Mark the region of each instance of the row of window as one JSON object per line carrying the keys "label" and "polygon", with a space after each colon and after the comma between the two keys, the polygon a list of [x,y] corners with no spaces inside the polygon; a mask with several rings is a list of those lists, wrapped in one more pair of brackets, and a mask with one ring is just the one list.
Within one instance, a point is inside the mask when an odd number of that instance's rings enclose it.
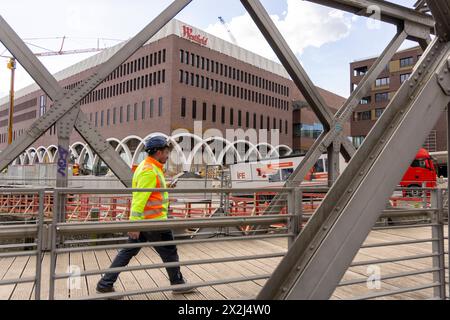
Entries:
{"label": "row of window", "polygon": [[[220,115],[220,124],[227,124],[227,113],[229,125],[236,125],[240,127],[251,128],[258,129],[258,116],[254,112],[251,118],[250,112],[245,112],[245,117],[241,109],[236,112],[234,108],[227,108],[223,106],[218,110],[217,106],[213,104],[210,109],[205,101],[202,104],[201,109],[196,100],[192,100],[191,105],[191,115],[192,119],[201,119],[204,121],[208,121],[208,115],[210,112],[210,118],[213,123],[218,122]],[[263,115],[259,115],[259,128],[269,130],[278,128],[281,133],[284,127],[285,134],[288,134],[288,122],[286,119],[283,125],[283,119],[270,118],[268,115],[265,119]],[[181,106],[180,113],[182,118],[187,117],[187,98],[181,98]],[[200,115],[200,110],[202,111]]]}
{"label": "row of window", "polygon": [[[118,67],[112,74],[107,77],[104,81],[105,82],[112,80],[152,67],[166,62],[166,49],[164,49],[159,51],[137,59],[127,63],[125,63]],[[144,77],[146,79],[141,81],[146,83],[145,87],[148,87],[148,82],[150,85],[155,85],[165,81],[165,70],[163,70],[161,75],[161,71],[156,72],[148,74],[148,75],[136,78],[137,79],[141,79]],[[64,87],[65,89],[70,90],[75,88],[83,82],[78,80],[78,82],[70,84]],[[141,82],[136,85],[141,86]]]}
{"label": "row of window", "polygon": [[[13,141],[17,138],[21,136],[24,132],[24,129],[21,129],[17,131],[15,129],[13,132]],[[8,141],[8,133],[2,133],[4,134],[0,134],[0,142],[1,144],[9,142]]]}
{"label": "row of window", "polygon": [[[400,62],[400,67],[403,68],[414,66],[415,62],[414,61],[414,57],[407,57],[399,60]],[[368,66],[362,66],[364,67],[359,67],[354,69],[353,71],[353,75],[356,76],[363,76],[367,73],[369,69]],[[388,64],[383,72],[389,72],[389,66]],[[417,58],[417,61],[419,61],[421,56],[420,54]]]}
{"label": "row of window", "polygon": [[91,122],[97,127],[101,127],[119,124],[125,122],[136,121],[139,119],[144,120],[148,118],[161,117],[163,116],[163,97],[159,97],[157,100],[157,106],[155,106],[155,100],[151,98],[148,102],[143,100],[141,104],[135,103],[133,106],[131,105],[110,108],[110,109],[94,112],[89,114],[89,118]]}
{"label": "row of window", "polygon": [[161,70],[132,79],[107,87],[93,91],[87,96],[83,99],[81,103],[82,105],[99,101],[131,92],[143,89],[149,87],[158,85],[166,82],[166,69]]}
{"label": "row of window", "polygon": [[[376,93],[375,96],[375,102],[379,103],[389,101],[389,93],[387,92],[384,92],[380,93]],[[372,99],[372,97],[370,96],[368,96],[361,99],[359,104],[362,105],[368,105],[371,103]]]}
{"label": "row of window", "polygon": [[375,113],[373,115],[372,111],[357,112],[353,113],[353,121],[361,121],[372,120],[376,120],[381,117],[385,109],[383,108],[377,108],[379,109],[375,109]]}
{"label": "row of window", "polygon": [[166,49],[163,49],[132,61],[125,63],[121,65],[111,74],[105,79],[105,82],[131,74],[155,66],[159,65],[166,62]]}
{"label": "row of window", "polygon": [[192,73],[183,70],[179,70],[179,82],[182,83],[225,95],[252,102],[288,111],[289,109],[289,101],[281,99],[258,92],[237,86],[207,77]]}
{"label": "row of window", "polygon": [[294,136],[299,137],[317,139],[324,130],[323,124],[319,123],[315,123],[312,125],[300,123],[294,125]]}
{"label": "row of window", "polygon": [[285,86],[252,74],[218,62],[180,49],[180,62],[215,74],[239,81],[243,83],[257,87],[261,89],[270,91],[277,94],[283,95],[287,97],[289,96],[289,87]]}

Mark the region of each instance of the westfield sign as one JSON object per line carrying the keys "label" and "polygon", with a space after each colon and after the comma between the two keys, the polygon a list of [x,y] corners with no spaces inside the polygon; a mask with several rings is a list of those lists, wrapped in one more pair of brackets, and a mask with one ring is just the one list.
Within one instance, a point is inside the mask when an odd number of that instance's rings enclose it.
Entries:
{"label": "westfield sign", "polygon": [[208,38],[199,34],[193,34],[193,30],[192,28],[187,26],[183,26],[182,29],[182,36],[192,41],[204,46],[207,46],[208,42]]}

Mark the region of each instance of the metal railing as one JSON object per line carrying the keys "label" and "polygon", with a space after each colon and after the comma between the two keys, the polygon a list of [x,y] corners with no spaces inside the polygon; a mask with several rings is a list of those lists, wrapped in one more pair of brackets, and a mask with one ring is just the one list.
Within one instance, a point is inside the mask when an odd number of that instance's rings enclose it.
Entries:
{"label": "metal railing", "polygon": [[[46,238],[43,231],[44,222],[50,224],[48,229],[50,265],[49,299],[57,299],[55,292],[56,282],[73,278],[74,274],[68,271],[57,270],[58,256],[63,255],[129,248],[145,248],[169,245],[186,246],[200,244],[287,238],[289,248],[326,195],[326,188],[285,188],[280,189],[268,189],[263,192],[259,189],[166,189],[111,189],[107,190],[69,189],[42,190],[36,189],[0,189],[1,196],[10,200],[3,202],[9,211],[17,203],[7,197],[15,194],[21,199],[25,198],[34,200],[20,203],[35,220],[33,224],[20,224],[16,221],[2,224],[0,228],[0,239],[35,237],[35,242],[28,244],[10,244],[0,245],[0,249],[9,250],[15,248],[14,252],[0,253],[1,258],[37,255],[35,277],[15,279],[0,280],[0,285],[8,285],[35,282],[35,299],[41,299],[41,276],[43,243]],[[400,188],[393,196],[372,231],[413,230],[432,230],[429,237],[409,239],[392,239],[363,244],[361,250],[402,248],[406,246],[431,244],[430,252],[353,261],[349,270],[370,266],[382,266],[394,263],[399,264],[410,270],[383,274],[379,280],[384,284],[413,276],[433,275],[428,281],[409,287],[390,288],[384,291],[369,291],[349,298],[356,299],[373,299],[414,292],[433,288],[433,298],[445,299],[448,295],[445,277],[448,254],[445,250],[445,242],[449,240],[444,233],[446,214],[443,207],[445,189],[421,189],[422,198],[405,197]],[[170,218],[166,221],[148,221],[130,222],[127,217],[109,219],[108,210],[98,210],[102,205],[106,207],[113,197],[124,200],[130,197],[132,192],[147,192],[151,191],[168,191],[171,199]],[[131,265],[121,268],[82,269],[76,276],[89,277],[111,272],[130,272],[179,266],[184,267],[269,259],[283,257],[287,252],[281,246],[279,251],[216,257],[183,259],[178,262]],[[269,279],[271,272],[258,274],[209,279],[185,285],[154,287],[100,295],[70,296],[71,299],[103,299],[163,292],[192,286],[205,287]],[[175,232],[175,240],[160,242],[128,243],[124,233],[134,231],[148,232],[169,229]],[[74,199],[84,199],[89,195],[89,202],[83,204],[91,215],[86,219],[72,219],[67,210],[73,206]],[[369,277],[358,272],[362,276],[341,281],[337,289],[367,284]],[[273,197],[281,194],[284,201],[278,203],[277,214],[265,215],[264,210]],[[422,261],[427,258],[430,264],[420,269],[410,269],[406,264],[411,261]],[[51,221],[44,221],[44,208],[51,197]],[[17,251],[28,247],[36,248],[32,251]]]}
{"label": "metal railing", "polygon": [[[56,273],[56,263],[58,255],[79,252],[132,248],[142,248],[172,245],[183,246],[204,243],[259,240],[279,238],[288,238],[291,243],[300,230],[299,224],[301,211],[296,203],[296,189],[292,188],[265,190],[265,195],[269,197],[274,194],[285,194],[288,200],[279,204],[277,215],[262,215],[263,210],[257,210],[268,198],[257,199],[254,195],[261,190],[237,189],[145,189],[101,190],[54,189],[54,211],[51,234],[49,299],[55,299],[55,282],[58,280],[72,278],[72,273]],[[57,208],[65,208],[58,203],[69,195],[82,195],[87,194],[91,197],[114,195],[119,196],[128,195],[134,192],[156,192],[169,192],[174,202],[171,206],[171,219],[164,221],[145,221],[79,222],[67,221],[65,212],[59,212]],[[76,276],[100,275],[113,272],[125,272],[186,266],[257,260],[284,257],[285,251],[275,253],[257,254],[219,258],[201,259],[146,265],[83,271]],[[115,298],[161,292],[190,287],[203,287],[268,279],[270,274],[253,275],[192,283],[188,285],[177,285],[115,293],[77,297],[76,300]],[[182,230],[173,241],[107,244],[116,240],[125,240],[121,238],[93,239],[74,240],[70,237],[84,235],[117,234],[128,232],[147,232],[164,230]],[[186,205],[179,196],[190,195],[189,210],[175,209]],[[204,200],[205,194],[212,195]],[[208,207],[201,208],[206,202]],[[201,207],[192,208],[193,204]],[[227,196],[225,201],[221,195]],[[268,232],[271,226],[272,232]]]}
{"label": "metal railing", "polygon": [[[34,283],[34,299],[39,300],[41,296],[41,285],[42,277],[41,273],[42,259],[42,244],[43,234],[44,212],[44,205],[45,190],[33,190],[1,189],[2,195],[7,194],[11,196],[16,195],[20,197],[26,196],[38,199],[33,206],[27,208],[36,215],[34,221],[2,221],[0,224],[0,239],[1,243],[7,242],[7,244],[0,244],[0,260],[5,259],[14,259],[20,257],[35,257],[36,262],[34,276],[25,277],[23,276],[16,278],[9,278],[6,274],[2,281],[0,277],[0,286],[8,286],[29,283]],[[26,242],[27,239],[31,239],[33,242]],[[14,209],[9,212],[14,214]]]}

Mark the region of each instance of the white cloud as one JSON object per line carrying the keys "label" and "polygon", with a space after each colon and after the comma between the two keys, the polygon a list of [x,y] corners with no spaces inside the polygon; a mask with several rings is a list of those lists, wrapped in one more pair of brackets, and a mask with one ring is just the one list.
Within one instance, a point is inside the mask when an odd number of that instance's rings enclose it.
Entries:
{"label": "white cloud", "polygon": [[[352,22],[351,16],[342,12],[314,4],[305,1],[293,0],[287,0],[287,12],[282,18],[277,15],[271,15],[271,17],[296,55],[301,55],[306,47],[320,47],[324,44],[337,41],[346,37],[350,34]],[[275,61],[276,56],[250,17],[247,13],[233,18],[228,24],[230,30],[238,41],[238,45]],[[224,26],[219,23],[207,26],[206,31],[228,41],[231,40]]]}

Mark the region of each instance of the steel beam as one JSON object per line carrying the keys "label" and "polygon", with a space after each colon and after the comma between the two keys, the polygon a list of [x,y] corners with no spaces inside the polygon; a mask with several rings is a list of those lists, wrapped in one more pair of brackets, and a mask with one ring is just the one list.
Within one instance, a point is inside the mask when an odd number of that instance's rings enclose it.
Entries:
{"label": "steel beam", "polygon": [[[177,14],[193,0],[176,0],[138,34],[124,45],[117,53],[101,66],[98,71],[76,88],[66,93],[62,89],[54,78],[45,68],[7,23],[0,16],[0,39],[3,43],[54,102],[54,106],[43,116],[34,122],[30,129],[20,138],[4,150],[0,156],[0,168],[4,168],[12,162],[62,117],[73,108],[117,68],[141,47]],[[131,185],[131,173],[129,168],[100,135],[85,121],[85,117],[80,113],[80,120],[76,122],[77,130],[100,157],[127,187]]]}
{"label": "steel beam", "polygon": [[[435,25],[435,21],[431,16],[400,5],[395,4],[388,1],[380,0],[307,0],[307,1],[338,9],[361,16],[370,17],[375,13],[379,13],[381,21],[401,26],[405,22],[409,22],[416,23],[427,29],[431,34]],[[435,1],[439,2],[442,0],[437,0]]]}
{"label": "steel beam", "polygon": [[428,134],[442,114],[450,99],[449,92],[445,91],[439,82],[450,76],[448,61],[450,57],[450,45],[437,38],[424,54],[421,65],[416,66],[411,77],[400,89],[349,164],[347,168],[339,178],[294,244],[266,284],[258,297],[260,299],[326,299],[330,297],[382,211],[387,201]]}
{"label": "steel beam", "polygon": [[[398,32],[394,37],[380,56],[375,62],[361,81],[357,88],[354,90],[349,98],[336,114],[337,120],[335,126],[330,132],[322,133],[309,150],[295,171],[291,174],[284,186],[294,187],[299,185],[304,179],[308,172],[315,164],[323,153],[327,152],[330,145],[341,136],[341,146],[351,143],[341,134],[345,124],[349,119],[361,100],[370,90],[372,85],[406,39],[408,35],[401,27]],[[281,201],[285,201],[285,197],[281,196],[276,196],[266,211],[268,213],[275,213],[272,209]],[[348,162],[352,158],[354,153],[348,153],[349,148],[342,147],[341,152]]]}
{"label": "steel beam", "polygon": [[450,0],[427,0],[427,4],[436,22],[436,29],[437,33],[441,38],[447,40],[445,41],[450,41]]}
{"label": "steel beam", "polygon": [[282,35],[259,0],[241,0],[241,2],[248,12],[276,54],[296,85],[327,131],[331,128],[334,116],[328,107],[311,80],[299,62],[294,53],[284,39]]}

